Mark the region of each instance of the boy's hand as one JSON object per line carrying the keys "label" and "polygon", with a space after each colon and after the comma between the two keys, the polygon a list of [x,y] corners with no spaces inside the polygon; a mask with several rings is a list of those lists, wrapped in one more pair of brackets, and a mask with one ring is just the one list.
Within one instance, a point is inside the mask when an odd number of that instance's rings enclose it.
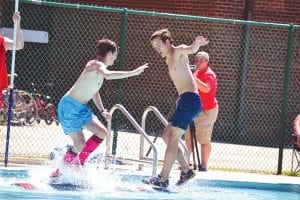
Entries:
{"label": "boy's hand", "polygon": [[107,120],[105,121],[109,121],[110,120],[112,116],[111,115],[108,111],[104,111],[100,114]]}
{"label": "boy's hand", "polygon": [[209,40],[208,39],[203,37],[204,36],[197,36],[195,40],[195,43],[201,45],[199,46],[204,46],[208,44],[209,42]]}
{"label": "boy's hand", "polygon": [[145,64],[139,67],[134,71],[136,71],[136,75],[138,75],[142,73],[143,71],[144,73],[144,69],[148,68],[148,63]]}

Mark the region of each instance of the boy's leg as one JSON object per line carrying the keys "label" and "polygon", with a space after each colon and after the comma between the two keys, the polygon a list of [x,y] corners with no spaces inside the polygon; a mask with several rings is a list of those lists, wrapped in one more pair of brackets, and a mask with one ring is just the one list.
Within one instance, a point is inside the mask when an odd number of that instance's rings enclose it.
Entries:
{"label": "boy's leg", "polygon": [[181,146],[178,146],[178,149],[177,160],[180,166],[181,171],[182,170],[186,170],[190,169],[189,162],[186,158],[184,154],[184,152]]}
{"label": "boy's leg", "polygon": [[[79,132],[74,132],[69,134],[69,135],[73,142],[74,146],[74,147],[68,149],[64,156],[62,160],[64,164],[69,165],[75,164],[79,164],[78,155],[78,153],[77,152],[82,149],[84,144],[85,144],[85,139],[83,134],[82,131],[77,131]],[[53,172],[52,172],[50,176],[51,178],[60,176],[60,171],[61,170],[57,169]]]}
{"label": "boy's leg", "polygon": [[89,155],[102,143],[103,139],[102,139],[95,135],[92,135],[87,141],[84,147],[80,153],[79,154],[79,158],[80,164],[84,164]]}
{"label": "boy's leg", "polygon": [[[69,165],[79,163],[75,161],[79,160],[77,158],[77,153],[73,152],[72,149],[73,148],[69,148],[65,154],[62,160],[64,164],[65,164]],[[56,170],[52,172],[50,176],[51,178],[58,177],[61,175],[59,168],[56,169]]]}
{"label": "boy's leg", "polygon": [[76,164],[76,161],[77,153],[76,153],[71,149],[73,148],[69,148],[65,154],[63,158],[64,165],[65,164]]}
{"label": "boy's leg", "polygon": [[102,142],[107,135],[107,130],[104,126],[97,118],[93,118],[93,119],[85,124],[84,127],[86,129],[93,133],[94,135],[89,138],[85,144],[85,145],[79,154],[79,158],[80,164],[84,164],[90,154],[96,150],[96,149]]}
{"label": "boy's leg", "polygon": [[188,128],[184,134],[185,140],[185,144],[187,148],[189,154],[188,161],[190,165],[191,163],[191,156],[193,152],[193,148],[192,143],[193,142],[191,138],[191,134],[189,126]]}
{"label": "boy's leg", "polygon": [[[168,180],[171,169],[176,159],[182,164],[184,168],[189,168],[188,164],[186,160],[183,155],[182,151],[179,150],[178,145],[179,138],[180,138],[184,131],[178,128],[168,125],[163,136],[164,141],[167,143],[167,147],[164,158],[164,163],[163,168],[160,174],[163,181],[164,181]],[[180,151],[181,153],[178,152]]]}

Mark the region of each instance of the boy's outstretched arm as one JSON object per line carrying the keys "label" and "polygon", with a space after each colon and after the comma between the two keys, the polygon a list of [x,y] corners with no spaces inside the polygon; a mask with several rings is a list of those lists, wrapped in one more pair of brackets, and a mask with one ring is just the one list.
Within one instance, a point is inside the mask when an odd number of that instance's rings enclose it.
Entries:
{"label": "boy's outstretched arm", "polygon": [[192,54],[196,53],[199,49],[200,46],[204,46],[208,44],[209,42],[210,41],[202,36],[198,36],[194,39],[196,40],[189,46],[185,45],[181,45],[177,47],[176,46],[176,51],[180,54]]}
{"label": "boy's outstretched arm", "polygon": [[139,75],[147,68],[148,68],[148,63],[147,63],[143,65],[134,70],[130,71],[111,71],[104,68],[99,68],[98,71],[102,74],[104,78],[110,80],[115,79],[119,79],[126,78]]}

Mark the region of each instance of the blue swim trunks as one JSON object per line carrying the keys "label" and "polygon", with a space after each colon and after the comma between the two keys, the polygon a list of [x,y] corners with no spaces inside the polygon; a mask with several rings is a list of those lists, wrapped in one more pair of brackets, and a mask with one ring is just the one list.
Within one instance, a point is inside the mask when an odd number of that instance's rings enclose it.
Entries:
{"label": "blue swim trunks", "polygon": [[181,129],[186,130],[188,126],[191,122],[201,111],[202,106],[201,102],[200,97],[197,93],[189,92],[187,92],[180,95],[177,101],[176,109],[170,121],[172,124],[172,126],[177,127]]}
{"label": "blue swim trunks", "polygon": [[89,121],[93,119],[93,115],[92,111],[88,108],[86,104],[81,104],[83,103],[78,102],[72,98],[67,96],[63,96],[65,97],[62,97],[58,105],[57,111],[58,117],[62,127],[65,134],[68,135],[74,132],[82,131],[83,129],[84,124]]}

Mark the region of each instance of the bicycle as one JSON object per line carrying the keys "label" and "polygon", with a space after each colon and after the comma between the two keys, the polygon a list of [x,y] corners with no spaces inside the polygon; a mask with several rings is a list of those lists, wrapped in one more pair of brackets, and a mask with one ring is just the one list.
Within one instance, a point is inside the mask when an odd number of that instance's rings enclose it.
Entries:
{"label": "bicycle", "polygon": [[56,110],[55,105],[50,102],[51,98],[50,96],[42,94],[43,93],[38,93],[35,87],[35,83],[31,83],[31,85],[33,92],[29,94],[34,98],[37,108],[37,120],[36,118],[37,123],[40,123],[42,119],[43,120],[44,120],[47,125],[51,125],[53,121],[54,122],[58,125],[60,124],[56,115]]}
{"label": "bicycle", "polygon": [[[23,125],[33,125],[37,117],[37,111],[36,113],[37,107],[34,98],[27,92],[23,90],[15,89],[13,91],[12,107],[11,118],[11,122],[12,124]],[[2,116],[1,124],[5,123],[8,119],[9,103],[10,89],[6,89],[2,91],[2,105],[0,109],[0,116]],[[15,76],[17,77],[16,73]]]}

